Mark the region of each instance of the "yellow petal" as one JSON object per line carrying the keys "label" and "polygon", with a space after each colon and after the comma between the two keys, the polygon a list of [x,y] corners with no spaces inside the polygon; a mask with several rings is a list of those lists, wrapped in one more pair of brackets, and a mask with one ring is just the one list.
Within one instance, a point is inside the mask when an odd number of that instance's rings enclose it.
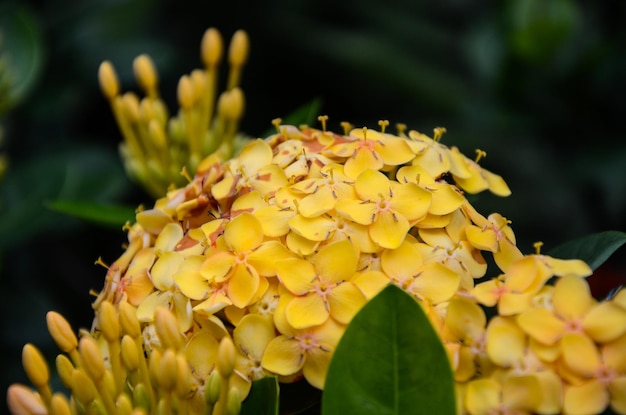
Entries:
{"label": "yellow petal", "polygon": [[602,413],[609,403],[609,396],[608,392],[604,386],[600,381],[594,379],[581,385],[565,387],[563,407],[564,413],[573,415],[596,414]]}
{"label": "yellow petal", "polygon": [[353,199],[344,199],[338,201],[335,205],[335,210],[344,217],[346,217],[355,222],[364,225],[369,225],[374,221],[376,214],[376,207],[375,203]]}
{"label": "yellow petal", "polygon": [[330,309],[330,315],[338,322],[347,325],[366,302],[366,298],[365,296],[356,285],[349,281],[341,284],[332,289],[332,290],[328,297],[328,302]]}
{"label": "yellow petal", "polygon": [[531,307],[533,296],[532,294],[528,293],[517,294],[509,292],[504,292],[501,296],[498,305],[498,313],[503,316],[517,315],[517,314],[521,313]]}
{"label": "yellow petal", "polygon": [[138,307],[136,312],[137,318],[140,322],[151,322],[153,321],[156,308],[160,306],[167,306],[170,295],[169,293],[163,293],[158,291],[151,294],[142,301]]}
{"label": "yellow petal", "polygon": [[429,213],[435,215],[445,215],[454,211],[461,207],[465,200],[463,196],[450,185],[446,183],[436,183],[434,187],[431,191],[432,201],[429,209]]}
{"label": "yellow petal", "polygon": [[590,377],[597,373],[601,366],[600,357],[596,346],[591,339],[585,335],[576,333],[566,333],[561,340],[561,348],[563,357],[566,364],[572,371],[581,376]]}
{"label": "yellow petal", "polygon": [[591,275],[592,271],[590,267],[583,261],[578,259],[564,260],[545,256],[544,258],[548,265],[552,270],[553,274],[559,276],[571,275],[575,275],[581,277],[585,277]]}
{"label": "yellow petal", "polygon": [[511,376],[504,379],[502,386],[502,394],[504,403],[508,408],[520,410],[525,410],[531,412],[535,412],[537,407],[540,405],[542,398],[542,392],[538,379],[533,375],[523,375],[521,376]]}
{"label": "yellow petal", "polygon": [[156,239],[154,243],[155,250],[166,251],[170,251],[174,250],[179,241],[183,238],[184,234],[181,226],[177,223],[168,223],[164,227],[159,235]]}
{"label": "yellow petal", "polygon": [[344,240],[324,246],[318,253],[315,258],[315,268],[318,274],[324,278],[328,282],[334,283],[349,279],[356,271],[358,258],[353,246],[349,240]]}
{"label": "yellow petal", "polygon": [[363,292],[367,299],[371,299],[380,292],[384,288],[388,285],[390,281],[386,274],[380,271],[366,271],[361,273],[360,273],[352,279],[352,282]]}
{"label": "yellow petal", "polygon": [[301,199],[298,205],[298,209],[301,215],[308,218],[316,217],[334,208],[336,200],[333,194],[333,189],[329,186],[324,186],[318,188],[315,192]]}
{"label": "yellow petal", "polygon": [[206,279],[202,277],[199,271],[191,270],[188,270],[177,273],[174,278],[174,279],[177,286],[182,293],[191,299],[198,300],[204,299],[208,294],[208,284]]}
{"label": "yellow petal", "polygon": [[522,330],[534,339],[545,345],[553,345],[560,339],[564,332],[565,327],[565,323],[548,310],[543,308],[532,308],[524,312],[517,317],[518,324]]}
{"label": "yellow petal", "polygon": [[590,310],[593,305],[594,301],[590,293],[590,289],[586,280],[576,276],[566,276],[561,278],[556,282],[552,301],[555,311],[561,316],[566,319],[573,319],[582,317]]}
{"label": "yellow petal", "polygon": [[245,145],[238,156],[238,160],[248,176],[258,171],[271,163],[273,156],[271,147],[264,140],[256,139]]}
{"label": "yellow petal", "polygon": [[305,356],[296,339],[287,337],[283,334],[270,341],[265,350],[262,361],[263,368],[276,374],[285,376],[294,374],[300,370],[304,365],[305,360]]}
{"label": "yellow petal", "polygon": [[302,329],[320,325],[324,323],[329,318],[329,308],[327,303],[323,300],[321,296],[316,293],[310,293],[303,296],[299,296],[292,299],[286,309],[286,316],[289,324],[296,329]]}
{"label": "yellow petal", "polygon": [[374,242],[384,248],[393,249],[397,248],[403,242],[410,227],[408,220],[404,216],[388,211],[378,213],[375,223],[370,224],[370,236]]}
{"label": "yellow petal", "polygon": [[357,148],[354,156],[346,160],[344,167],[345,174],[350,178],[356,178],[363,172],[369,169],[379,170],[383,167],[384,163],[381,157],[376,154],[371,150],[367,148]]}
{"label": "yellow petal", "polygon": [[511,191],[510,189],[502,177],[482,168],[482,174],[486,181],[487,181],[489,190],[493,193],[499,196],[505,197],[510,195]]}
{"label": "yellow petal", "polygon": [[206,280],[211,281],[217,280],[222,281],[227,278],[227,275],[235,264],[235,257],[229,252],[219,251],[206,259],[200,269],[200,273]]}
{"label": "yellow petal", "polygon": [[207,331],[201,330],[196,332],[187,343],[184,352],[188,362],[193,369],[194,373],[204,379],[206,379],[213,368],[217,357],[218,341]]}
{"label": "yellow petal", "polygon": [[438,304],[449,300],[455,294],[458,289],[460,281],[460,275],[446,267],[438,263],[428,263],[422,269],[416,278],[413,280],[408,289],[411,293],[416,294],[420,297],[427,299],[433,304]]}
{"label": "yellow petal", "polygon": [[612,409],[616,412],[620,414],[626,414],[626,376],[622,376],[610,382],[609,386],[609,390],[611,397],[610,403]]}
{"label": "yellow petal", "polygon": [[558,414],[561,410],[563,391],[562,380],[553,372],[549,370],[543,370],[535,373],[532,375],[538,380],[541,393],[541,400],[539,404],[535,406],[535,411],[540,414]]}
{"label": "yellow petal", "polygon": [[486,317],[483,309],[474,302],[469,299],[461,297],[456,297],[451,299],[448,305],[445,321],[445,331],[447,334],[447,338],[453,341],[461,341],[467,338],[474,339],[478,339],[484,331],[486,323]]}
{"label": "yellow petal", "polygon": [[392,181],[391,186],[392,195],[389,200],[393,210],[411,221],[417,220],[425,217],[431,207],[432,199],[432,193],[413,183],[399,184]]}
{"label": "yellow petal", "polygon": [[390,181],[384,174],[376,170],[369,169],[362,172],[358,177],[355,183],[355,189],[357,193],[362,200],[380,200],[381,195],[385,198],[391,198],[390,189]]}
{"label": "yellow petal", "polygon": [[384,250],[381,256],[381,266],[386,275],[388,275],[392,280],[400,281],[415,275],[421,267],[423,262],[421,255],[419,251],[414,244],[411,244],[408,240],[404,240],[402,244],[395,249],[390,249]]}
{"label": "yellow petal", "polygon": [[309,350],[303,369],[303,374],[308,383],[312,386],[319,389],[323,389],[329,364],[332,357],[332,352],[326,348],[317,348]]}
{"label": "yellow petal", "polygon": [[474,225],[468,225],[465,229],[466,235],[468,240],[472,245],[478,249],[494,252],[498,250],[498,244],[497,239],[495,234],[492,230],[488,229],[484,229]]}
{"label": "yellow petal", "polygon": [[260,221],[253,215],[249,213],[242,213],[230,221],[225,227],[224,237],[227,245],[235,252],[247,252],[260,245],[263,241],[264,237]]}
{"label": "yellow petal", "polygon": [[492,413],[498,409],[500,405],[501,387],[499,383],[493,379],[488,378],[475,380],[468,383],[465,396],[465,407],[470,415],[487,415]]}
{"label": "yellow petal", "polygon": [[263,207],[255,211],[254,214],[259,220],[262,226],[263,233],[269,237],[279,237],[285,235],[289,230],[289,220],[295,216],[295,212],[288,209],[282,209],[277,206],[273,205]]}
{"label": "yellow petal", "polygon": [[239,263],[234,269],[231,277],[228,282],[228,287],[227,292],[229,297],[234,305],[241,308],[248,306],[256,293],[260,283],[260,278],[254,269],[253,269]]}
{"label": "yellow petal", "polygon": [[623,352],[626,350],[626,335],[624,335],[619,338],[609,343],[603,345],[601,353],[604,362],[606,366],[611,368],[619,373],[626,374],[626,353]]}
{"label": "yellow petal", "polygon": [[488,307],[492,307],[496,305],[500,297],[499,293],[503,284],[502,282],[496,279],[485,281],[478,284],[470,291],[474,297],[479,303]]}
{"label": "yellow petal", "polygon": [[277,262],[276,266],[277,270],[277,274],[284,286],[295,295],[302,295],[310,291],[313,287],[313,281],[316,275],[315,267],[308,261],[294,258]]}
{"label": "yellow petal", "polygon": [[249,357],[256,360],[261,360],[264,352],[269,342],[275,338],[275,330],[271,319],[262,316],[258,314],[248,314],[243,317],[233,332],[233,339],[236,345]]}
{"label": "yellow petal", "polygon": [[280,242],[272,240],[263,243],[255,250],[248,254],[247,261],[249,265],[255,268],[259,275],[268,277],[276,275],[276,263],[282,260],[292,258],[293,254]]}
{"label": "yellow petal", "polygon": [[174,282],[173,277],[185,260],[184,256],[176,252],[163,252],[159,257],[153,266],[151,271],[151,275],[154,286],[161,291],[166,291],[172,288]]}
{"label": "yellow petal", "polygon": [[489,357],[493,362],[502,367],[509,367],[514,364],[520,362],[523,356],[526,345],[526,341],[524,333],[510,320],[500,317],[494,317],[490,322],[486,334],[486,350]]}
{"label": "yellow petal", "polygon": [[320,242],[310,240],[300,235],[295,232],[291,232],[287,234],[286,241],[286,246],[293,252],[301,256],[305,256],[313,254],[317,248]]}
{"label": "yellow petal", "polygon": [[[374,148],[377,154],[382,157],[383,160],[386,165],[399,165],[407,162],[414,158],[414,154],[410,147],[405,139],[399,138],[385,134],[381,134],[380,141],[375,144]],[[370,133],[368,130],[368,140]]]}
{"label": "yellow petal", "polygon": [[594,306],[586,315],[583,320],[583,328],[588,335],[597,342],[602,343],[613,341],[626,332],[626,310],[612,302],[604,302]]}
{"label": "yellow petal", "polygon": [[295,215],[288,222],[290,228],[301,236],[311,241],[324,241],[329,237],[335,225],[334,221],[326,216],[320,216],[313,218],[306,218],[301,215]]}

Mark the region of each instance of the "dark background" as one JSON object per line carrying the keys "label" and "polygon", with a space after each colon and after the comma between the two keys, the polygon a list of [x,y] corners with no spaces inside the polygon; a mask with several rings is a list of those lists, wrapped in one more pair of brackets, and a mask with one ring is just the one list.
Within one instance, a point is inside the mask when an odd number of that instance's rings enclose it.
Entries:
{"label": "dark background", "polygon": [[[125,177],[116,149],[121,137],[96,79],[99,62],[110,59],[118,70],[124,90],[137,89],[132,74],[132,59],[147,52],[158,66],[162,93],[173,113],[176,109],[175,91],[179,77],[200,66],[199,43],[205,29],[214,25],[228,39],[239,27],[249,31],[252,52],[242,80],[248,103],[241,130],[256,137],[272,128],[271,122],[318,98],[333,130],[340,130],[340,121],[376,128],[379,118],[402,123],[430,135],[436,125],[448,128],[442,143],[457,146],[471,158],[478,147],[488,153],[481,165],[503,176],[514,193],[505,199],[485,193],[471,199],[484,215],[497,211],[511,220],[522,250],[530,254],[533,242],[543,240],[545,251],[570,239],[605,230],[626,230],[626,24],[626,4],[622,1],[515,0],[495,1],[448,0],[436,2],[401,0],[344,2],[279,0],[206,2],[150,0],[80,1],[73,0],[23,1],[2,0],[0,8],[0,123],[3,139],[0,150],[8,160],[8,169],[0,182],[0,232],[1,400],[10,382],[27,382],[21,368],[21,348],[26,341],[36,344],[52,362],[58,352],[45,329],[45,313],[53,308],[65,315],[75,328],[89,327],[92,317],[90,289],[100,290],[106,270],[93,263],[100,256],[109,264],[121,253],[125,235],[120,228],[97,226],[49,210],[45,203],[59,199],[150,206],[152,199]],[[608,273],[623,282],[626,265],[624,249],[615,254]]]}

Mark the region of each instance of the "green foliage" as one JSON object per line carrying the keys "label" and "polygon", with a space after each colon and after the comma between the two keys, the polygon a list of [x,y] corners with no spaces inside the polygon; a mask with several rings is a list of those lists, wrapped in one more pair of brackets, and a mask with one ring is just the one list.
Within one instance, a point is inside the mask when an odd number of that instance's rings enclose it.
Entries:
{"label": "green foliage", "polygon": [[580,259],[585,261],[594,271],[600,266],[616,251],[626,243],[626,233],[617,231],[606,231],[589,235],[569,241],[551,250],[548,254],[554,257],[565,259]]}
{"label": "green foliage", "polygon": [[452,371],[444,347],[419,304],[409,295],[395,285],[389,285],[366,305],[354,318],[346,330],[336,350],[330,365],[322,399],[322,415],[340,415],[353,413],[378,415],[418,413],[429,414],[452,414],[456,413],[454,385]]}
{"label": "green foliage", "polygon": [[49,208],[57,212],[66,214],[70,216],[103,226],[119,229],[128,221],[134,222],[135,212],[135,208],[118,205],[101,204],[84,201],[60,200],[55,200],[46,204]]}
{"label": "green foliage", "polygon": [[10,3],[0,5],[0,115],[23,100],[27,93],[33,86],[40,73],[43,55],[41,34],[34,16],[25,8],[14,5]]}
{"label": "green foliage", "polygon": [[253,382],[249,395],[243,402],[240,414],[243,415],[278,415],[279,399],[279,388],[277,379],[274,377],[266,377]]}

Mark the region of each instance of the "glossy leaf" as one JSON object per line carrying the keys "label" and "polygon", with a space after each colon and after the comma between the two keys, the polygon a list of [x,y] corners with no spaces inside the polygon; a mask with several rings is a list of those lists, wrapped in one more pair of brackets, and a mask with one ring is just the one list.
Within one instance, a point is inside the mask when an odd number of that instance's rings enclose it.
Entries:
{"label": "glossy leaf", "polygon": [[267,377],[254,381],[249,394],[243,402],[240,414],[243,415],[277,415],[279,407],[279,388],[277,379],[274,377]]}
{"label": "glossy leaf", "polygon": [[604,263],[613,253],[626,243],[626,233],[617,231],[606,231],[585,236],[565,243],[549,251],[549,255],[557,258],[568,259],[578,258],[584,261],[594,270]]}
{"label": "glossy leaf", "polygon": [[45,204],[50,208],[55,211],[69,215],[73,217],[97,224],[116,228],[120,228],[128,221],[133,221],[135,214],[135,209],[127,206],[111,205],[100,204],[91,202],[63,200],[56,200]]}
{"label": "glossy leaf", "polygon": [[414,299],[395,285],[390,285],[374,298],[354,317],[337,347],[329,369],[322,399],[322,415],[342,415],[350,413],[385,415],[390,414],[456,414],[454,385],[451,368],[445,351],[441,342],[424,312]]}

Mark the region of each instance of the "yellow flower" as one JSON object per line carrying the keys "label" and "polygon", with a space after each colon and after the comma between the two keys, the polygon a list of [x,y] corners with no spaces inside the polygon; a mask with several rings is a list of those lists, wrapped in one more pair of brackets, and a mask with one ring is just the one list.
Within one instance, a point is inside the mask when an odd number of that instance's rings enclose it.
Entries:
{"label": "yellow flower", "polygon": [[360,224],[369,226],[369,234],[373,241],[384,248],[397,248],[402,243],[412,224],[425,216],[430,206],[431,196],[429,192],[412,183],[400,183],[390,180],[382,173],[378,171],[367,169],[358,176],[355,183],[355,189],[358,198],[347,198],[336,203],[335,208],[340,214]]}
{"label": "yellow flower", "polygon": [[347,240],[324,246],[311,260],[297,259],[286,259],[277,263],[278,275],[282,284],[293,294],[285,310],[288,323],[295,329],[303,329],[323,324],[330,317],[342,324],[348,324],[352,318],[366,301],[365,296],[351,280],[357,269],[357,255],[352,244]]}

